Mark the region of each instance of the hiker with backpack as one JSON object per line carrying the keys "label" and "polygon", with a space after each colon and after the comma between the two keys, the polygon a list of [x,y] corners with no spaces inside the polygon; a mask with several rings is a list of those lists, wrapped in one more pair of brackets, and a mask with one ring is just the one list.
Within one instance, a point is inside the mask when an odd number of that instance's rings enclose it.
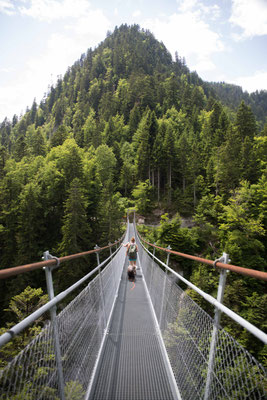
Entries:
{"label": "hiker with backpack", "polygon": [[128,255],[129,259],[130,266],[128,268],[128,275],[129,277],[129,272],[132,272],[135,276],[136,272],[136,263],[137,257],[138,247],[135,241],[135,239],[133,236],[130,241],[127,245],[126,255]]}

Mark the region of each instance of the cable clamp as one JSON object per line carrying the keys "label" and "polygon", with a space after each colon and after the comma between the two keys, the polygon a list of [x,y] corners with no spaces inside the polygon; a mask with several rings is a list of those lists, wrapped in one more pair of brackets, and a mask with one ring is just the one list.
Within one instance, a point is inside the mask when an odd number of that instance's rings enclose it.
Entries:
{"label": "cable clamp", "polygon": [[51,267],[53,269],[58,268],[60,264],[60,259],[57,257],[50,254],[49,251],[45,251],[43,254],[43,255],[42,259],[47,261],[48,260],[55,259],[57,263],[55,266]]}
{"label": "cable clamp", "polygon": [[217,268],[216,265],[218,262],[224,262],[225,260],[224,256],[219,257],[221,258],[216,259],[213,263],[213,267],[216,269]]}

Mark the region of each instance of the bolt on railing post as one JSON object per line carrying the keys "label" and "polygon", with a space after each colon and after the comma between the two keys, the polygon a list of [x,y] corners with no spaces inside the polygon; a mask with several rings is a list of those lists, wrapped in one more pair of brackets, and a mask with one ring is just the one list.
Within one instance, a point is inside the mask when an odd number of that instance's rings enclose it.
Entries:
{"label": "bolt on railing post", "polygon": [[[106,328],[107,320],[106,315],[105,302],[103,288],[102,275],[101,270],[101,266],[99,269],[100,291],[100,295],[102,303],[103,312],[104,320],[104,324]],[[99,251],[96,252],[97,261],[97,265],[100,265],[100,262]],[[95,250],[99,250],[100,248],[97,244],[94,248]]]}
{"label": "bolt on railing post", "polygon": [[[54,340],[54,345],[55,355],[57,366],[59,382],[59,394],[61,400],[65,400],[64,385],[64,379],[62,363],[60,344],[58,326],[56,312],[56,306],[53,306],[50,310],[50,315],[53,332]],[[51,301],[54,297],[54,293],[52,273],[52,267],[44,267],[46,279],[47,288],[49,299]],[[43,260],[47,260],[55,258],[49,254],[49,251],[45,251],[43,254]]]}
{"label": "bolt on railing post", "polygon": [[[216,350],[216,344],[221,315],[221,311],[215,306],[215,312],[213,328],[209,356],[207,376],[205,391],[204,400],[208,400],[210,395],[211,388],[212,382],[212,378],[214,367],[215,356]],[[217,301],[221,303],[223,302],[224,290],[225,290],[226,278],[228,270],[224,269],[220,269],[220,274],[218,290],[217,295]],[[228,254],[224,253],[222,257],[214,262],[214,266],[216,267],[216,262],[220,261],[221,262],[227,264],[230,262]]]}
{"label": "bolt on railing post", "polygon": [[[159,325],[160,329],[162,328],[162,324],[163,310],[164,306],[165,292],[166,285],[167,273],[167,269],[165,268],[164,280],[163,285],[162,297],[161,308],[160,314]],[[169,261],[170,253],[168,252],[167,257],[166,264],[168,267]],[[170,245],[166,248],[169,250],[171,250],[171,246]]]}

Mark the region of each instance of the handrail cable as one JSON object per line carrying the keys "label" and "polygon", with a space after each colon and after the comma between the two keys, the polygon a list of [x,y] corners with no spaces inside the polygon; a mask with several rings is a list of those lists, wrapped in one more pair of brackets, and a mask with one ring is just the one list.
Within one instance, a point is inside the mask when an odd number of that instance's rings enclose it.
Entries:
{"label": "handrail cable", "polygon": [[199,294],[206,300],[211,304],[219,309],[250,332],[264,343],[267,344],[267,335],[262,331],[228,308],[218,301],[213,297],[203,291],[179,274],[173,270],[160,260],[154,255],[141,243],[146,252],[155,260],[159,263],[166,269],[194,290]]}
{"label": "handrail cable", "polygon": [[90,254],[97,253],[105,249],[111,248],[119,243],[123,240],[124,235],[122,238],[112,244],[96,249],[70,255],[38,262],[24,265],[0,270],[0,279],[4,279],[16,275],[49,266],[50,267],[54,265],[57,266],[62,263],[75,259],[86,256]]}
{"label": "handrail cable", "polygon": [[[116,253],[120,250],[120,246],[115,252],[106,259],[95,268],[82,278],[71,286],[56,296],[27,317],[23,320],[14,326],[9,330],[0,336],[0,348],[7,343],[16,335],[26,328],[26,327],[32,323],[42,315],[53,307],[58,303],[64,299],[70,293],[77,288],[90,277],[100,270],[103,265],[107,263],[111,259],[113,258]],[[51,260],[52,262],[57,261],[55,260]],[[100,251],[100,249],[97,250]]]}
{"label": "handrail cable", "polygon": [[[230,270],[233,272],[258,279],[262,280],[267,281],[267,273],[262,271],[258,271],[253,269],[246,268],[228,264],[225,264],[221,262],[216,262],[216,267],[223,269]],[[138,231],[138,235],[141,240],[142,241],[150,246],[166,252],[189,259],[213,266],[214,266],[214,261],[195,256],[189,255],[188,254],[179,252],[158,246],[147,241],[141,236],[139,232]]]}

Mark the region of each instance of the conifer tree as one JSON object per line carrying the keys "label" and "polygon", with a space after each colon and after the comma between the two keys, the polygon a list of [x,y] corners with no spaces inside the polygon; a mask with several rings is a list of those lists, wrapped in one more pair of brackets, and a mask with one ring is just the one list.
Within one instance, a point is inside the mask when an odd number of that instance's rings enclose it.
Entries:
{"label": "conifer tree", "polygon": [[71,183],[70,187],[68,191],[68,197],[65,203],[64,210],[64,222],[62,228],[62,240],[60,244],[60,251],[61,255],[66,255],[80,252],[89,249],[91,244],[90,237],[91,232],[90,231],[87,219],[86,211],[87,203],[83,191],[80,180],[76,177]]}
{"label": "conifer tree", "polygon": [[167,127],[165,136],[163,144],[163,149],[166,162],[167,160],[166,167],[168,179],[168,199],[169,205],[171,201],[172,181],[172,170],[176,154],[176,148],[174,136],[173,131],[171,124],[167,124]]}
{"label": "conifer tree", "polygon": [[158,204],[160,200],[161,178],[161,173],[163,169],[164,165],[164,157],[163,148],[164,138],[166,133],[167,125],[166,120],[160,120],[159,122],[159,126],[157,134],[153,145],[152,154],[152,161],[153,169],[157,171],[157,196]]}
{"label": "conifer tree", "polygon": [[218,161],[216,167],[216,180],[218,183],[219,190],[219,194],[223,194],[229,193],[230,190],[234,190],[238,185],[240,180],[241,174],[241,164],[240,160],[241,142],[240,137],[237,131],[230,126],[227,132],[226,139],[225,143],[220,147]]}
{"label": "conifer tree", "polygon": [[50,140],[50,145],[51,147],[55,147],[63,144],[66,139],[67,139],[68,135],[68,128],[64,125],[60,125],[52,136]]}
{"label": "conifer tree", "polygon": [[250,107],[246,105],[244,101],[242,101],[237,112],[236,117],[235,125],[239,136],[242,142],[244,142],[246,136],[248,136],[252,140],[257,133],[257,130],[255,118],[254,114],[252,112]]}
{"label": "conifer tree", "polygon": [[188,174],[188,162],[189,164],[188,155],[189,150],[188,135],[188,131],[189,130],[185,129],[178,141],[177,146],[178,158],[179,160],[180,170],[182,178],[182,186],[183,194],[185,194],[186,186],[186,182]]}
{"label": "conifer tree", "polygon": [[[130,112],[129,123],[129,135],[133,135],[137,129],[141,118],[140,114],[140,110],[138,105],[136,103]],[[128,139],[130,139],[129,137]]]}
{"label": "conifer tree", "polygon": [[122,147],[121,152],[121,157],[123,161],[120,178],[120,184],[123,189],[124,187],[124,195],[127,196],[131,190],[134,184],[135,180],[135,173],[134,158],[134,154],[133,147],[129,142],[125,142]]}
{"label": "conifer tree", "polygon": [[149,139],[150,117],[150,112],[148,109],[144,114],[139,124],[136,132],[133,137],[133,141],[135,153],[135,162],[137,173],[137,178],[141,180],[149,179],[149,150],[150,152],[149,143]]}
{"label": "conifer tree", "polygon": [[92,144],[96,149],[101,143],[101,139],[99,134],[98,136],[98,132],[97,125],[95,117],[95,113],[93,109],[90,109],[89,115],[88,116],[82,128],[83,129],[84,145],[87,150]]}
{"label": "conifer tree", "polygon": [[44,245],[42,241],[43,235],[42,236],[43,229],[42,222],[42,211],[40,201],[40,189],[36,183],[32,182],[25,186],[20,196],[19,206],[17,238],[18,246],[18,264],[24,264],[32,262],[41,254]]}

